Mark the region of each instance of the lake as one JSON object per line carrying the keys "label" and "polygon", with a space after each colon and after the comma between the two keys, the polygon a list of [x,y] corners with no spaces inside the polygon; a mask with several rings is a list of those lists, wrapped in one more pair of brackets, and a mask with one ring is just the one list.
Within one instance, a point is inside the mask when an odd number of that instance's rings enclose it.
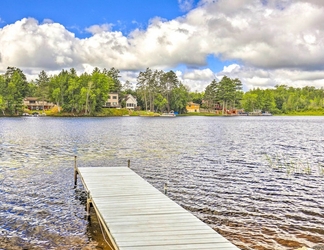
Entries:
{"label": "lake", "polygon": [[178,117],[174,118],[148,117],[76,118],[22,117],[20,118],[0,118],[0,196],[0,249],[106,249],[94,213],[91,217],[91,224],[86,220],[85,195],[81,184],[74,188],[73,170],[75,154],[79,167],[114,166],[126,166],[129,158],[133,170],[162,192],[165,182],[168,186],[168,196],[173,200],[205,222],[241,249],[294,249],[304,246],[312,247],[324,243],[324,117]]}

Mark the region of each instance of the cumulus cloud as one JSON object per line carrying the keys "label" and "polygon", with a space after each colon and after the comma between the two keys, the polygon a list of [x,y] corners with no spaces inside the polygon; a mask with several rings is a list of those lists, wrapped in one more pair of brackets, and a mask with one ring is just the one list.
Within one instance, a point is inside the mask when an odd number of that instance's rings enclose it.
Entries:
{"label": "cumulus cloud", "polygon": [[183,74],[183,77],[188,80],[210,80],[214,78],[215,78],[215,74],[209,69],[204,69],[202,70],[194,70],[190,72],[185,72],[187,73]]}
{"label": "cumulus cloud", "polygon": [[[286,83],[292,85],[310,85],[319,86],[323,84],[324,58],[324,2],[320,0],[216,0],[201,0],[198,6],[190,11],[185,15],[172,20],[164,20],[160,18],[151,19],[146,29],[135,29],[127,37],[121,31],[112,31],[112,24],[93,25],[85,30],[93,35],[83,39],[77,38],[62,25],[45,19],[41,24],[33,18],[25,18],[0,29],[0,72],[4,71],[7,66],[17,66],[32,72],[40,69],[44,69],[53,72],[60,69],[73,67],[80,71],[86,71],[96,66],[109,68],[114,67],[126,72],[137,72],[148,67],[158,69],[176,68],[179,64],[188,66],[187,70],[179,74],[182,81],[194,90],[203,90],[215,76],[219,79],[226,75],[240,78],[247,89],[255,87],[269,87],[279,84]],[[235,61],[238,63],[227,65],[221,72],[214,72],[208,68],[206,58],[210,55],[225,61]],[[179,0],[179,5],[188,10],[192,8],[194,2],[190,0]],[[189,69],[193,65],[197,69]]]}
{"label": "cumulus cloud", "polygon": [[25,18],[13,24],[5,26],[3,29],[0,29],[0,52],[2,55],[2,60],[0,64],[1,69],[8,67],[6,66],[27,67],[43,67],[47,69],[67,67],[72,64],[80,61],[78,54],[74,53],[76,48],[78,47],[77,40],[72,33],[68,32],[63,26],[57,23],[45,23],[40,25],[35,19]]}
{"label": "cumulus cloud", "polygon": [[177,75],[181,82],[185,85],[189,87],[191,91],[203,91],[206,87],[212,80],[217,78],[213,71],[212,71],[208,68],[206,69],[200,69],[202,70],[197,69],[188,71],[183,73],[181,72],[177,72]]}

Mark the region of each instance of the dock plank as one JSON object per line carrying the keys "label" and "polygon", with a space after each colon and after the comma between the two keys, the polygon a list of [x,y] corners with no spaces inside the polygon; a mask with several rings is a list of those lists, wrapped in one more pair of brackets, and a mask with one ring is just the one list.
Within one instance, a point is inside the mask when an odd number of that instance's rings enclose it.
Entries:
{"label": "dock plank", "polygon": [[107,232],[119,250],[153,250],[186,249],[190,250],[197,249],[215,249],[234,250],[239,249],[234,245],[203,222],[159,191],[129,168],[117,167],[83,167],[77,169],[83,184],[87,191],[90,193],[91,201],[100,219],[105,225]]}

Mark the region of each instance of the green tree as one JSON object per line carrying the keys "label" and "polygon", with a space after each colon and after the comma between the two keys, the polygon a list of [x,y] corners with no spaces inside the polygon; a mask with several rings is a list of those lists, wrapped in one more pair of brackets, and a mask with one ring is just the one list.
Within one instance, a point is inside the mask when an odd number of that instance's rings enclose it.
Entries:
{"label": "green tree", "polygon": [[49,87],[49,96],[50,100],[57,104],[58,106],[63,108],[63,110],[68,110],[69,106],[68,92],[67,91],[69,85],[68,83],[70,76],[68,71],[63,69],[58,75],[54,75],[54,76],[50,78]]}
{"label": "green tree", "polygon": [[150,87],[150,82],[152,79],[152,70],[149,68],[147,68],[145,72],[140,72],[137,78],[137,92],[140,98],[142,99],[145,106],[145,110],[147,111],[148,110],[149,98],[149,94],[150,90],[149,85]]}
{"label": "green tree", "polygon": [[267,111],[273,113],[278,113],[278,109],[277,111],[275,100],[273,91],[266,89],[265,91],[264,89],[263,109],[262,107],[263,111]]}
{"label": "green tree", "polygon": [[90,115],[91,113],[94,109],[96,104],[95,101],[94,95],[92,91],[93,82],[91,81],[88,82],[88,87],[86,91],[86,95],[85,108],[85,113],[87,116],[88,112]]}
{"label": "green tree", "polygon": [[37,96],[41,98],[43,103],[43,111],[44,109],[44,104],[45,100],[47,100],[49,96],[49,78],[44,70],[42,70],[39,74],[37,79],[36,80],[37,92]]}
{"label": "green tree", "polygon": [[93,111],[99,112],[107,101],[110,89],[114,86],[115,83],[113,78],[97,70],[94,70],[91,79],[93,83],[93,96],[94,100],[92,101],[94,105],[94,109]]}
{"label": "green tree", "polygon": [[257,101],[257,94],[250,92],[248,92],[243,95],[242,104],[243,107],[245,111],[250,112],[254,111]]}
{"label": "green tree", "polygon": [[288,98],[288,90],[286,85],[276,85],[275,87],[274,96],[276,104],[276,107],[283,112],[285,112],[286,111],[284,107],[286,102]]}
{"label": "green tree", "polygon": [[[3,75],[0,75],[0,96],[4,97],[4,96],[6,93],[6,83],[5,79]],[[3,98],[3,103],[5,103],[4,99]]]}
{"label": "green tree", "polygon": [[172,95],[172,93],[176,93],[173,90],[179,87],[179,81],[177,75],[172,70],[168,72],[167,72],[162,75],[161,76],[161,81],[160,87],[161,85],[162,95],[166,98],[168,102],[167,106],[167,110],[169,113],[171,109],[172,109],[170,105],[172,97],[174,100],[174,98]]}
{"label": "green tree", "polygon": [[3,96],[6,107],[10,114],[18,114],[18,113],[23,111],[23,100],[28,92],[28,84],[26,78],[26,77],[23,73],[19,68],[12,67],[8,67],[6,72],[3,77],[4,81],[4,82],[1,83],[4,88],[3,91]]}
{"label": "green tree", "polygon": [[166,99],[166,98],[163,97],[161,93],[157,94],[157,95],[154,101],[154,105],[157,107],[157,111],[164,112],[164,111],[166,108],[166,106],[168,102]]}
{"label": "green tree", "polygon": [[122,88],[122,85],[119,79],[120,77],[120,71],[118,70],[113,67],[108,70],[104,69],[103,72],[105,75],[113,79],[113,83],[110,88],[112,89],[109,91],[117,93],[121,92]]}
{"label": "green tree", "polygon": [[193,92],[190,92],[189,95],[189,99],[191,100],[188,100],[201,105],[202,103],[203,98],[204,100],[204,93],[201,93],[197,91]]}
{"label": "green tree", "polygon": [[187,87],[180,82],[178,86],[175,88],[173,88],[171,95],[171,109],[180,113],[180,114],[186,112],[186,106],[188,102],[189,95],[189,91],[188,87]]}
{"label": "green tree", "polygon": [[59,88],[55,88],[52,92],[51,98],[53,98],[51,99],[57,104],[58,108],[59,113],[61,110],[60,105],[61,93],[61,89]]}
{"label": "green tree", "polygon": [[28,88],[26,95],[26,97],[32,97],[37,96],[38,88],[38,87],[35,82],[36,81],[32,80],[28,83],[28,86],[27,90]]}
{"label": "green tree", "polygon": [[81,74],[78,80],[79,88],[80,90],[78,98],[77,97],[78,103],[78,110],[79,112],[83,112],[86,114],[89,112],[88,108],[89,102],[88,104],[89,92],[89,84],[92,80],[92,76],[91,75],[87,73],[82,73],[84,74]]}
{"label": "green tree", "polygon": [[75,76],[76,77],[71,77],[68,81],[68,86],[67,90],[68,98],[68,105],[66,105],[69,110],[73,113],[74,111],[76,112],[80,112],[81,110],[79,106],[79,101],[80,97],[81,87],[82,87],[79,81],[79,77]]}
{"label": "green tree", "polygon": [[242,85],[240,80],[236,79],[232,79],[226,76],[225,75],[219,83],[218,82],[216,93],[216,100],[218,100],[222,102],[223,110],[223,115],[229,104],[232,104],[232,108],[235,108],[235,104],[237,100],[240,95],[239,92],[241,91]]}
{"label": "green tree", "polygon": [[217,95],[218,83],[214,78],[213,80],[205,89],[204,99],[205,103],[204,104],[205,106],[208,110],[209,111],[213,109],[214,109],[215,105],[218,101]]}
{"label": "green tree", "polygon": [[0,108],[3,114],[4,116],[5,114],[5,105],[2,95],[0,95]]}

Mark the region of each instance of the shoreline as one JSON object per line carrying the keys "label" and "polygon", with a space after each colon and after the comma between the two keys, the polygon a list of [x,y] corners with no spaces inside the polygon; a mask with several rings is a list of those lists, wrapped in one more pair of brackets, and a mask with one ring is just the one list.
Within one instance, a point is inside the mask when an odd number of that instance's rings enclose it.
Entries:
{"label": "shoreline", "polygon": [[[83,115],[69,114],[63,113],[65,114],[57,114],[33,116],[34,115],[25,116],[27,115],[0,115],[0,118],[8,118],[31,117],[41,117],[39,118],[46,117],[63,117],[74,118],[72,117],[79,118],[83,118],[81,117],[88,118],[109,117],[163,117],[159,114],[154,114],[152,115],[148,114],[140,115],[142,114],[132,115],[101,115],[103,114],[95,115]],[[190,114],[182,114],[176,115],[180,117],[192,116],[213,117],[272,117],[270,116],[276,117],[298,117],[296,116],[305,117],[319,117],[324,116],[324,114],[276,114],[269,116],[259,115],[230,115],[208,114],[192,114],[188,113]]]}
{"label": "shoreline", "polygon": [[[82,113],[65,112],[61,112],[50,110],[43,111],[33,110],[26,110],[25,108],[24,112],[18,114],[12,115],[0,113],[0,117],[43,117],[132,117],[136,116],[149,117],[158,117],[162,116],[162,113],[153,112],[149,111],[137,111],[125,109],[104,109],[99,112],[95,112],[91,115]],[[324,116],[324,110],[310,110],[308,111],[295,112],[278,114],[263,115],[261,114],[257,115],[253,114],[249,115],[244,114],[244,115],[237,114],[229,115],[224,114],[220,114],[213,112],[192,112],[175,115],[178,116],[205,116],[228,117],[233,117],[244,116],[255,117],[274,116],[278,117],[283,116]]]}

